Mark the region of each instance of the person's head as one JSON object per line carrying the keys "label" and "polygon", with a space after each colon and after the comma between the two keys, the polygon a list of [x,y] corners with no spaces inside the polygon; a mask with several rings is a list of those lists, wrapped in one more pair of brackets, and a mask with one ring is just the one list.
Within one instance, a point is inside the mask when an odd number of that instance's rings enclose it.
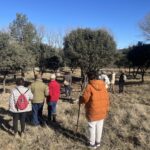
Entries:
{"label": "person's head", "polygon": [[50,78],[51,80],[55,80],[56,79],[56,75],[54,73],[52,74],[51,74]]}
{"label": "person's head", "polygon": [[87,74],[89,80],[92,80],[97,79],[97,72],[95,71],[89,71]]}
{"label": "person's head", "polygon": [[123,70],[119,71],[122,73],[120,74],[124,74],[124,71]]}
{"label": "person's head", "polygon": [[102,74],[106,74],[107,73],[103,70],[102,69]]}
{"label": "person's head", "polygon": [[38,79],[42,79],[42,78],[41,74],[36,74],[35,77],[36,81]]}
{"label": "person's head", "polygon": [[22,78],[17,78],[16,81],[16,85],[19,86],[23,86],[24,84],[24,79]]}

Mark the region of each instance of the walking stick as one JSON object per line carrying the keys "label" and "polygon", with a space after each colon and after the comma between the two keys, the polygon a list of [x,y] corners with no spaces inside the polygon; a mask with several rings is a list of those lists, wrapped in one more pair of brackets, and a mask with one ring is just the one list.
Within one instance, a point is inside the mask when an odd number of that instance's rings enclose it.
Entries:
{"label": "walking stick", "polygon": [[79,106],[78,115],[76,128],[76,133],[77,133],[79,122],[80,112],[80,108],[81,104],[80,103],[80,98],[79,100]]}
{"label": "walking stick", "polygon": [[81,102],[80,104],[81,94],[83,91],[86,85],[85,82],[83,87],[82,85],[81,92],[81,93],[80,92],[78,98],[79,96],[79,104],[78,115],[76,129],[76,134],[78,129],[79,123],[80,112]]}

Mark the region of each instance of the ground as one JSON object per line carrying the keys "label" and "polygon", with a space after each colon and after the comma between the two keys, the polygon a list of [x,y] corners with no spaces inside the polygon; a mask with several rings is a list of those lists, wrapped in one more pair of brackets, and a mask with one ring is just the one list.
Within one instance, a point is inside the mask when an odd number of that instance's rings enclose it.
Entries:
{"label": "ground", "polygon": [[[150,83],[149,76],[147,76],[145,84],[141,84],[139,80],[128,80],[125,89],[125,93],[119,95],[117,84],[116,87],[116,93],[110,93],[110,109],[108,117],[105,121],[104,126],[101,145],[100,149],[103,150],[149,150],[150,144],[150,94],[149,95],[150,87]],[[86,150],[87,148],[86,144],[88,134],[87,127],[87,122],[85,118],[84,109],[83,105],[81,108],[78,131],[76,133],[76,129],[78,110],[78,103],[71,103],[62,99],[61,98],[58,104],[57,111],[58,117],[57,115],[58,120],[62,122],[61,124],[52,124],[45,127],[34,127],[29,124],[29,121],[27,121],[26,130],[26,134],[24,139],[15,139],[12,133],[12,117],[8,110],[8,101],[9,93],[2,94],[1,92],[0,97],[0,150],[61,150]],[[73,97],[77,100],[79,93],[80,89],[79,82],[74,82],[73,87]],[[47,107],[45,102],[43,114],[45,119],[47,118]],[[11,89],[14,85],[14,83],[10,83],[7,85],[7,89]],[[48,79],[49,75],[48,74],[44,77]],[[73,74],[77,77],[79,74]]]}

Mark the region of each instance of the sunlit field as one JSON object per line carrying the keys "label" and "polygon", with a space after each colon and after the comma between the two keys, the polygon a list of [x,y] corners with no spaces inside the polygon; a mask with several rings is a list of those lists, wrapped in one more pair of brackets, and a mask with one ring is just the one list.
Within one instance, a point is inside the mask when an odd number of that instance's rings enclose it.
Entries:
{"label": "sunlit field", "polygon": [[[30,113],[27,119],[26,128],[26,134],[24,139],[15,139],[13,135],[12,128],[12,117],[8,110],[8,104],[9,90],[14,86],[14,82],[9,82],[6,87],[8,89],[6,94],[0,94],[0,149],[3,150],[84,150],[88,149],[86,145],[87,141],[88,134],[87,127],[87,122],[85,118],[84,109],[84,105],[81,108],[78,131],[76,133],[76,128],[78,112],[78,103],[63,99],[60,99],[57,109],[57,119],[62,123],[53,123],[48,125],[44,127],[34,127],[30,125]],[[149,150],[150,146],[150,93],[150,76],[147,74],[145,78],[145,83],[141,84],[140,80],[136,80],[128,79],[125,88],[125,92],[120,94],[118,92],[118,85],[116,85],[115,93],[113,95],[110,91],[110,111],[108,117],[105,121],[101,145],[100,150]],[[76,72],[73,75],[75,80],[73,83],[73,90],[72,95],[74,99],[78,99],[78,97],[80,90],[80,85],[77,79],[80,73]],[[45,103],[43,112],[43,116],[46,122],[47,116],[47,104]],[[27,79],[33,79],[32,73],[27,73]],[[44,78],[48,80],[50,75],[48,74],[44,74]]]}

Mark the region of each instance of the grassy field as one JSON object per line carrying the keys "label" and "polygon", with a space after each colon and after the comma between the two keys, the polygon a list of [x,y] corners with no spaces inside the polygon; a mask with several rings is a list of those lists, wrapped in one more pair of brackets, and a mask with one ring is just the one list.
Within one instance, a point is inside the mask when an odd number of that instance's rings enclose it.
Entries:
{"label": "grassy field", "polygon": [[[142,85],[138,80],[132,81],[128,79],[124,94],[119,94],[117,84],[116,87],[116,93],[114,94],[110,93],[110,111],[107,119],[105,120],[103,133],[101,147],[98,149],[103,150],[149,150],[150,146],[150,83],[148,75],[146,78],[146,82]],[[84,150],[88,149],[86,145],[88,133],[87,128],[87,123],[85,117],[84,111],[84,107],[81,107],[81,111],[80,116],[78,133],[75,132],[77,119],[78,109],[78,104],[73,104],[67,101],[60,100],[58,104],[57,110],[58,114],[58,119],[63,122],[60,124],[52,124],[43,128],[44,127],[32,127],[27,121],[26,130],[26,138],[22,139],[15,139],[12,133],[12,117],[8,111],[8,101],[9,93],[0,95],[0,150]],[[73,94],[76,99],[77,97],[80,86],[76,83],[73,84],[74,90]],[[46,120],[47,116],[47,107],[45,103],[43,114]],[[9,84],[6,88],[12,88],[15,84]],[[44,77],[48,78],[49,74]],[[76,76],[79,74],[75,74]]]}

